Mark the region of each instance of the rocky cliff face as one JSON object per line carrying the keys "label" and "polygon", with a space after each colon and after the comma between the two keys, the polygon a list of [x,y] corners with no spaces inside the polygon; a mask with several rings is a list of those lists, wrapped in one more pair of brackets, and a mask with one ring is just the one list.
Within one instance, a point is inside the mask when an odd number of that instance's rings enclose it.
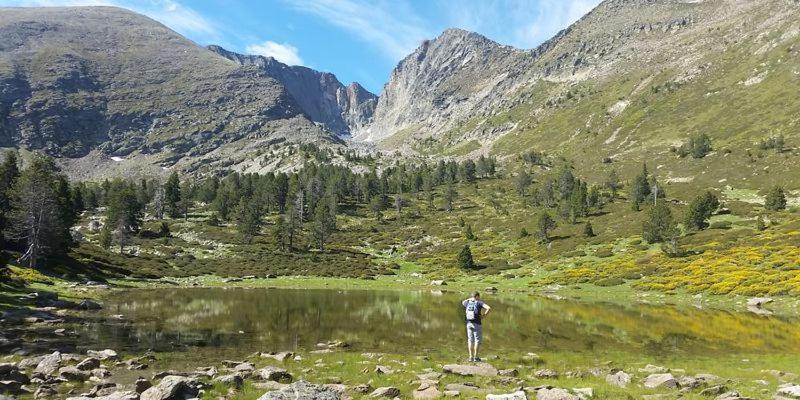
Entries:
{"label": "rocky cliff face", "polygon": [[252,66],[282,84],[309,118],[322,126],[327,130],[340,135],[349,135],[352,129],[358,129],[371,120],[377,97],[355,82],[346,87],[340,83],[334,74],[318,71],[302,66],[289,66],[278,61],[271,57],[266,57],[255,55],[244,55],[229,51],[217,46],[209,46],[209,49],[243,66]]}

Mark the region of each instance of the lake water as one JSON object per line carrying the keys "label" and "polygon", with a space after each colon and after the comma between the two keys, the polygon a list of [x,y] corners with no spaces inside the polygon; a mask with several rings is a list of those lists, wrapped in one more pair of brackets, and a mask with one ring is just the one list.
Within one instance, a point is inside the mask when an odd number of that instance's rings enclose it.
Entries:
{"label": "lake water", "polygon": [[[233,357],[259,351],[276,351],[314,348],[316,343],[331,340],[342,340],[351,344],[355,350],[420,354],[432,351],[462,351],[465,336],[460,294],[419,291],[314,290],[223,288],[181,288],[175,289],[132,290],[116,293],[105,302],[105,314],[124,314],[124,321],[88,324],[79,330],[80,346],[136,352],[151,349],[162,351],[212,352]],[[627,306],[550,299],[524,295],[500,297],[486,294],[484,298],[494,309],[484,323],[486,346],[493,351],[529,352],[560,351],[602,353],[609,352],[654,356],[689,354],[773,353],[790,354],[800,351],[800,321],[745,313],[634,304]]]}

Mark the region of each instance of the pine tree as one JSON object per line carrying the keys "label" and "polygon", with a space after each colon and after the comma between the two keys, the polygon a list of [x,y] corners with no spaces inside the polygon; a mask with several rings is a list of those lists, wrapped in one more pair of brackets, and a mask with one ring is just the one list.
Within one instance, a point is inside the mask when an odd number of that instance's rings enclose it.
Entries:
{"label": "pine tree", "polygon": [[19,242],[25,250],[19,259],[19,263],[26,262],[29,267],[36,267],[41,259],[53,255],[63,255],[70,244],[69,235],[70,221],[65,218],[68,214],[66,207],[71,211],[71,204],[65,204],[65,199],[62,198],[64,189],[59,187],[66,181],[52,159],[36,155],[31,161],[29,166],[21,172],[10,191],[10,212],[6,232],[9,238]]}
{"label": "pine tree", "polygon": [[777,211],[786,209],[787,201],[783,187],[778,186],[774,186],[770,190],[765,197],[765,201],[764,205],[767,210],[772,211]]}
{"label": "pine tree", "polygon": [[685,219],[685,224],[688,229],[700,230],[705,229],[708,225],[707,221],[719,206],[719,201],[715,195],[708,191],[705,192],[705,193],[696,197],[690,202]]}
{"label": "pine tree", "polygon": [[286,246],[286,224],[285,219],[283,215],[279,215],[276,221],[276,223],[273,229],[273,238],[278,245],[279,249],[285,250]]}
{"label": "pine tree", "polygon": [[550,241],[549,232],[556,227],[556,222],[547,212],[543,212],[539,217],[537,223],[537,236],[541,242],[546,243]]}
{"label": "pine tree", "polygon": [[120,253],[123,253],[125,247],[130,240],[132,234],[138,232],[141,226],[142,212],[142,207],[140,203],[135,190],[129,185],[122,181],[115,181],[109,186],[107,196],[108,202],[106,212],[106,223],[113,234],[118,244]]}
{"label": "pine tree", "polygon": [[584,224],[584,229],[583,233],[585,237],[589,238],[595,236],[592,225],[590,221],[587,221],[585,225]]}
{"label": "pine tree", "polygon": [[455,200],[457,196],[457,193],[454,187],[450,184],[448,184],[445,191],[444,202],[445,200],[445,211],[449,212],[453,211],[453,205]]}
{"label": "pine tree", "polygon": [[459,253],[457,257],[457,264],[460,268],[469,270],[475,268],[475,266],[470,247],[469,245],[465,245]]}
{"label": "pine tree", "polygon": [[519,195],[523,197],[527,195],[528,190],[532,183],[532,179],[525,169],[521,168],[515,179],[516,189]]}
{"label": "pine tree", "polygon": [[164,185],[164,202],[166,211],[172,218],[176,218],[180,216],[179,202],[181,201],[181,196],[180,181],[177,172],[173,171]]}
{"label": "pine tree", "polygon": [[[335,228],[335,214],[332,213],[329,206],[322,205],[316,207],[313,223],[313,234],[319,251],[324,251],[324,245]],[[330,199],[327,199],[323,202],[329,203],[334,200]]]}
{"label": "pine tree", "polygon": [[642,238],[649,243],[657,243],[664,242],[678,235],[679,231],[673,219],[671,210],[664,201],[657,201],[655,205],[648,211],[648,215],[642,226]]}
{"label": "pine tree", "polygon": [[259,233],[262,226],[262,208],[260,202],[253,197],[243,197],[237,207],[236,206],[235,217],[236,227],[244,243],[250,244],[254,237]]}
{"label": "pine tree", "polygon": [[473,160],[467,159],[461,163],[460,174],[461,180],[462,182],[471,183],[476,180],[476,166]]}
{"label": "pine tree", "polygon": [[472,240],[476,240],[476,238],[473,232],[471,224],[466,224],[465,231],[465,233],[464,234],[466,239],[472,241]]}
{"label": "pine tree", "polygon": [[616,196],[620,186],[619,178],[616,171],[613,168],[609,173],[608,177],[606,179],[605,186],[611,193],[611,197],[613,200]]}

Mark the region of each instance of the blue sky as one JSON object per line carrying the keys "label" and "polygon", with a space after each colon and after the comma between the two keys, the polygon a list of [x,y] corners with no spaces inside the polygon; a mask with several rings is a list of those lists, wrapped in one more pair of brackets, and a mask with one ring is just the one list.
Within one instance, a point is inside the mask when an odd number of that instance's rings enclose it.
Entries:
{"label": "blue sky", "polygon": [[394,66],[423,40],[435,37],[446,28],[456,27],[480,33],[500,43],[522,48],[533,48],[573,22],[597,5],[601,0],[282,0],[247,1],[237,0],[0,0],[0,6],[114,5],[124,7],[152,17],[201,45],[216,44],[237,52],[272,56],[288,64],[303,65],[320,70],[332,72],[345,84],[354,80],[378,94]]}

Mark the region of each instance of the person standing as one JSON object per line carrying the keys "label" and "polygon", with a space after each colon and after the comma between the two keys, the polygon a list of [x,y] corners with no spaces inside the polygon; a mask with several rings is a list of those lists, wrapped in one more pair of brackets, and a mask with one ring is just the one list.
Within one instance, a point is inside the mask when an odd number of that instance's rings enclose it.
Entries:
{"label": "person standing", "polygon": [[476,291],[471,297],[461,302],[465,310],[465,314],[467,337],[469,357],[469,362],[478,362],[482,360],[478,356],[479,347],[482,339],[482,318],[488,314],[491,308],[480,299],[480,293]]}

